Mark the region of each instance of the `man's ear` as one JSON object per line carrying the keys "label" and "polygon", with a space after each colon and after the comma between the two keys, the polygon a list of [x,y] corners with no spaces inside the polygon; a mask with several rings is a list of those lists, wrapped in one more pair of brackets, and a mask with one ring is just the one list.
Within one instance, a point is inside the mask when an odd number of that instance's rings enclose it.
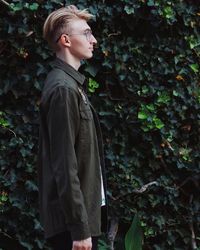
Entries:
{"label": "man's ear", "polygon": [[60,39],[60,43],[62,46],[69,47],[71,46],[71,43],[69,38],[68,35],[64,34],[62,34]]}

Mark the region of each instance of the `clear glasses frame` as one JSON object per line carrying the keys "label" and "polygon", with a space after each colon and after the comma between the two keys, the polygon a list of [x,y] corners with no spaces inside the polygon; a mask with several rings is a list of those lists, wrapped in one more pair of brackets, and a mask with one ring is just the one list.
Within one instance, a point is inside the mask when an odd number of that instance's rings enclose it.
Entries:
{"label": "clear glasses frame", "polygon": [[[93,35],[92,30],[89,29],[87,30],[82,33],[78,33],[66,34],[68,36],[80,35],[84,35],[86,37],[87,41],[91,41],[91,39]],[[63,34],[61,34],[56,41],[57,44]]]}

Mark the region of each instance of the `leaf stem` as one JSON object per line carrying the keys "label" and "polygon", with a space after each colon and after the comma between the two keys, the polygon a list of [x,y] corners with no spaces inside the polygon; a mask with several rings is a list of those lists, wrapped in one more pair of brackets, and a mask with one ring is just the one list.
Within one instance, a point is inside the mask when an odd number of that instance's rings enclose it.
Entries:
{"label": "leaf stem", "polygon": [[108,235],[109,244],[110,246],[110,250],[114,250],[114,243],[116,235],[117,235],[119,223],[119,219],[117,218],[112,218],[111,220],[110,227]]}
{"label": "leaf stem", "polygon": [[0,2],[1,2],[7,6],[10,7],[10,4],[4,0],[0,0]]}
{"label": "leaf stem", "polygon": [[150,186],[154,185],[158,185],[160,184],[156,181],[152,181],[152,182],[146,184],[140,188],[139,189],[135,189],[130,192],[127,193],[123,195],[120,195],[116,197],[111,196],[111,197],[113,200],[117,200],[128,195],[135,194],[141,194],[145,192]]}

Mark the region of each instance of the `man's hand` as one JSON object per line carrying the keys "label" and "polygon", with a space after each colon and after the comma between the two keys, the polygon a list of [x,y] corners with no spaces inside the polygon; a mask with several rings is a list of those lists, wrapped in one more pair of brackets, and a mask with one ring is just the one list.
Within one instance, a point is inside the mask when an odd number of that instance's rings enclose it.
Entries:
{"label": "man's hand", "polygon": [[92,250],[92,242],[91,238],[91,237],[84,240],[77,241],[73,241],[73,243],[72,250]]}

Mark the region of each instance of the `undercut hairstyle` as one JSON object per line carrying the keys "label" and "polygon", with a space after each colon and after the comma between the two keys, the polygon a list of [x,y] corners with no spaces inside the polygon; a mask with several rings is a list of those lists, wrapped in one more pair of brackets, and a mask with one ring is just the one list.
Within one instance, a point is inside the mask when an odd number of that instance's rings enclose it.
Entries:
{"label": "undercut hairstyle", "polygon": [[55,51],[59,49],[57,42],[62,34],[66,34],[70,32],[70,27],[69,23],[73,20],[82,19],[86,21],[88,21],[94,17],[94,16],[87,11],[87,9],[79,10],[76,6],[72,5],[69,5],[69,6],[61,8],[52,12],[47,18],[44,24],[43,29],[43,36],[44,38],[52,48]]}

